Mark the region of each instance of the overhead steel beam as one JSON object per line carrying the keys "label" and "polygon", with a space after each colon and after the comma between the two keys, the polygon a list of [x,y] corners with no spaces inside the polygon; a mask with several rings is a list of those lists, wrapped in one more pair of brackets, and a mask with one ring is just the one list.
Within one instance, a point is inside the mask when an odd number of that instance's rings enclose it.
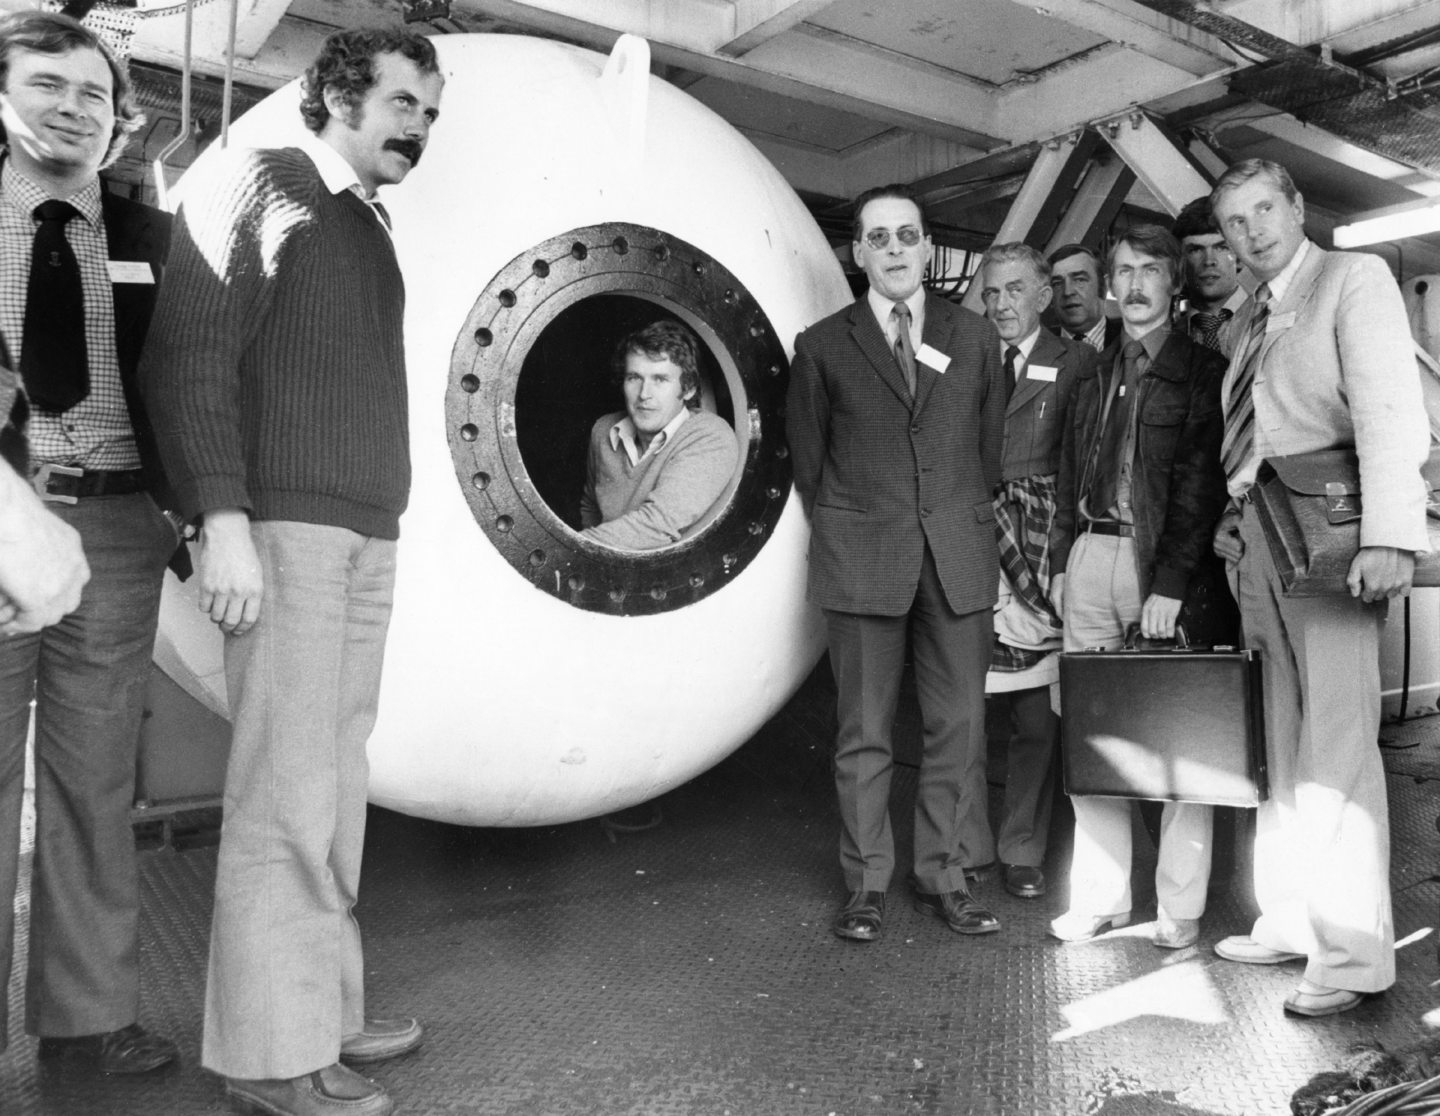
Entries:
{"label": "overhead steel beam", "polygon": [[[1036,218],[1041,212],[1048,198],[1054,194],[1065,170],[1071,153],[1071,146],[1065,139],[1059,139],[1041,146],[1034,162],[1010,209],[995,236],[993,243],[1004,243],[1017,240],[1025,240]],[[978,284],[971,282],[962,301],[962,306],[981,313],[982,305]]]}
{"label": "overhead steel beam", "polygon": [[[1091,53],[1083,62],[1050,72],[1037,83],[1008,88],[1000,97],[992,127],[1015,144],[1039,141],[1083,127],[1094,119],[1109,117],[1137,104],[1145,104],[1178,92],[1203,78],[1127,48],[1117,46]],[[1217,66],[1217,75],[1227,68]]]}
{"label": "overhead steel beam", "polygon": [[616,0],[604,7],[604,23],[597,22],[594,0],[457,0],[457,9],[498,19],[608,51],[622,31],[647,38],[654,60],[796,99],[835,108],[888,124],[955,141],[983,151],[1005,145],[991,125],[996,109],[989,88],[949,71],[850,38],[800,25],[759,45],[739,59],[717,53],[730,40],[731,20],[714,18],[726,7],[693,0],[676,0],[658,5],[645,0]]}
{"label": "overhead steel beam", "polygon": [[1090,166],[1063,217],[1043,248],[1046,255],[1063,245],[1077,243],[1098,244],[1099,238],[1093,234],[1110,226],[1137,178],[1135,172],[1121,158],[1113,157],[1103,161],[1091,160]]}
{"label": "overhead steel beam", "polygon": [[1172,216],[1197,196],[1209,193],[1213,184],[1184,149],[1143,112],[1136,110],[1111,119],[1097,122],[1096,129],[1133,171],[1141,182]]}
{"label": "overhead steel beam", "polygon": [[830,6],[835,0],[735,0],[733,38],[717,48],[718,53],[733,57],[739,57],[792,28],[811,16]]}
{"label": "overhead steel beam", "polygon": [[1238,56],[1224,42],[1185,23],[1123,0],[1012,0],[1017,5],[1124,46],[1194,75],[1209,75],[1234,63]]}

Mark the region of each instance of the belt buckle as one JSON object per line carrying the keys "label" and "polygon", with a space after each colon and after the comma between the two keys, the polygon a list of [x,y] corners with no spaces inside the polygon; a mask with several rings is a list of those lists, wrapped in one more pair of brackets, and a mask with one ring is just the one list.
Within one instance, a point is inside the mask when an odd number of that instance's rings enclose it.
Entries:
{"label": "belt buckle", "polygon": [[50,492],[49,487],[52,477],[69,477],[80,478],[85,470],[78,467],[67,466],[44,462],[38,469],[32,479],[33,488],[42,501],[73,505],[79,502],[76,496]]}

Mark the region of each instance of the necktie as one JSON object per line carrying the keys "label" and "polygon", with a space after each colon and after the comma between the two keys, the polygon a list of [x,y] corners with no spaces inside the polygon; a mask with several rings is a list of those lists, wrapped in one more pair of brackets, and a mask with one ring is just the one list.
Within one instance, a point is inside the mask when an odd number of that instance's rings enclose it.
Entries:
{"label": "necktie", "polygon": [[393,224],[386,208],[381,202],[377,201],[368,202],[377,214],[387,230],[393,230]]}
{"label": "necktie", "polygon": [[1243,342],[1234,356],[1232,363],[1238,370],[1225,404],[1225,428],[1221,451],[1221,457],[1227,480],[1231,480],[1245,466],[1252,452],[1254,413],[1252,387],[1268,319],[1270,291],[1267,283],[1262,283],[1254,293],[1255,306]]}
{"label": "necktie", "polygon": [[1191,333],[1193,338],[1213,350],[1220,351],[1219,336],[1222,325],[1234,315],[1230,309],[1223,309],[1215,313],[1196,311],[1191,318]]}
{"label": "necktie", "polygon": [[1120,459],[1139,375],[1139,361],[1145,350],[1140,341],[1131,339],[1124,345],[1119,364],[1112,374],[1110,400],[1103,418],[1103,426],[1097,445],[1093,479],[1087,499],[1087,510],[1092,519],[1109,515],[1118,498],[1118,480],[1122,464]]}
{"label": "necktie", "polygon": [[1004,369],[1009,390],[1013,392],[1017,382],[1016,363],[1020,353],[1016,346],[1011,345],[1006,348],[1004,359]]}
{"label": "necktie", "polygon": [[917,386],[915,353],[910,333],[910,309],[904,302],[896,302],[890,314],[896,325],[896,336],[894,344],[894,353],[897,363],[902,371],[910,397],[914,398]]}
{"label": "necktie", "polygon": [[70,219],[80,214],[70,203],[53,199],[40,204],[33,212],[40,222],[34,237],[21,347],[21,371],[30,397],[39,407],[58,412],[66,411],[89,395],[89,384],[83,291],[78,263],[64,230]]}

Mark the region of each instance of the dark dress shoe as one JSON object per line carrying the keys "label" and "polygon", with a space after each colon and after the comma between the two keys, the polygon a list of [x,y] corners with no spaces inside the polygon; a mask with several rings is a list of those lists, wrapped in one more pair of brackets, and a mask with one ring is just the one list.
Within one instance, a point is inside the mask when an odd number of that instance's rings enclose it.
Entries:
{"label": "dark dress shoe", "polygon": [[868,942],[878,940],[882,933],[886,899],[885,893],[881,891],[855,891],[850,894],[847,901],[838,914],[833,925],[833,931],[839,937],[849,940]]}
{"label": "dark dress shoe", "polygon": [[996,932],[1001,928],[998,919],[967,892],[958,890],[938,894],[916,891],[914,905],[917,910],[943,919],[954,932],[967,935],[978,935]]}
{"label": "dark dress shoe", "polygon": [[305,1075],[290,1079],[226,1079],[225,1089],[228,1096],[256,1111],[274,1116],[390,1116],[395,1107],[394,1101],[382,1087],[360,1074],[337,1063]]}
{"label": "dark dress shoe", "polygon": [[168,1039],[149,1033],[136,1022],[126,1027],[106,1033],[68,1037],[40,1037],[37,1054],[41,1060],[62,1059],[89,1063],[100,1072],[110,1074],[137,1074],[149,1072],[175,1061],[179,1055],[176,1045]]}
{"label": "dark dress shoe", "polygon": [[1006,890],[1012,895],[1024,899],[1040,898],[1046,894],[1047,888],[1043,873],[1039,867],[1016,865],[1006,865],[1004,871],[1004,881]]}
{"label": "dark dress shoe", "polygon": [[390,1020],[365,1019],[362,1031],[342,1037],[339,1057],[342,1062],[351,1065],[367,1064],[397,1057],[417,1049],[423,1041],[423,1029],[418,1021],[412,1018]]}

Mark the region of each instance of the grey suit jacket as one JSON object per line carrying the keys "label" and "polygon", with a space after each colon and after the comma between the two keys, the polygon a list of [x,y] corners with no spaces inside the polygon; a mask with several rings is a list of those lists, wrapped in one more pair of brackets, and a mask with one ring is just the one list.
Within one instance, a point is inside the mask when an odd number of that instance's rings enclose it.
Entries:
{"label": "grey suit jacket", "polygon": [[[1264,457],[1354,446],[1359,457],[1363,498],[1361,544],[1411,550],[1428,550],[1425,516],[1426,488],[1419,471],[1428,456],[1429,430],[1403,297],[1386,264],[1377,257],[1366,253],[1327,252],[1312,244],[1282,302],[1272,305],[1253,387],[1257,449]],[[1232,345],[1245,336],[1256,304],[1249,298],[1226,328]],[[1237,368],[1231,365],[1222,393],[1227,407]]]}
{"label": "grey suit jacket", "polygon": [[996,598],[998,567],[992,494],[999,481],[1006,391],[997,334],[989,321],[932,295],[926,298],[923,342],[949,359],[943,373],[920,361],[914,404],[883,332],[864,297],[815,324],[797,337],[787,403],[787,425],[796,487],[811,518],[809,597],[822,608],[871,615],[904,616],[913,601],[928,543],[951,609],[960,614],[992,607]]}
{"label": "grey suit jacket", "polygon": [[[1029,476],[1057,474],[1059,468],[1064,416],[1068,413],[1077,380],[1085,368],[1098,360],[1098,355],[1088,344],[1063,339],[1042,327],[1019,380],[1006,406],[1004,440],[1002,454],[1002,477],[1007,481]],[[1055,370],[1054,380],[1039,379],[1042,367]]]}

